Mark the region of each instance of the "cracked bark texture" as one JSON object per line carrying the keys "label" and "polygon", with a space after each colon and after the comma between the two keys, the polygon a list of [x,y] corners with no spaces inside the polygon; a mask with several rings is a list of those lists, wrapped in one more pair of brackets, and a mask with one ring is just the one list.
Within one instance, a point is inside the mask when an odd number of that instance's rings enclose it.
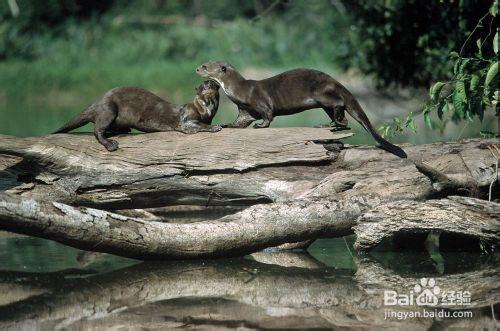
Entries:
{"label": "cracked bark texture", "polygon": [[[375,147],[350,147],[340,150],[333,140],[346,136],[332,134],[329,130],[310,128],[253,130],[223,130],[221,134],[186,135],[176,132],[119,136],[121,150],[115,153],[107,153],[88,135],[55,135],[38,138],[18,138],[3,136],[0,142],[1,162],[0,183],[8,193],[0,196],[0,229],[52,239],[78,248],[144,259],[196,258],[243,255],[268,247],[325,237],[342,236],[351,233],[358,217],[381,205],[401,201],[420,202],[453,194],[483,195],[494,177],[496,161],[488,149],[496,140],[470,140],[405,147],[410,159],[401,159]],[[251,205],[242,211],[213,220],[187,224],[167,223],[136,218],[90,208],[72,207],[66,204],[90,206],[114,210],[149,207],[148,212],[170,205]],[[460,192],[450,192],[449,182],[461,185]]]}
{"label": "cracked bark texture", "polygon": [[111,209],[163,207],[169,205],[248,205],[290,198],[310,188],[330,171],[324,167],[319,174],[305,174],[311,166],[329,164],[338,154],[338,148],[330,144],[336,140],[347,137],[352,134],[335,134],[326,129],[302,128],[256,130],[226,129],[216,133],[199,133],[190,135],[174,132],[117,136],[121,148],[111,154],[99,146],[92,135],[82,134],[64,134],[33,138],[22,138],[0,135],[0,155],[4,154],[0,167],[3,179],[0,183],[0,189],[20,195],[72,204]]}
{"label": "cracked bark texture", "polygon": [[362,215],[357,221],[354,231],[356,235],[356,241],[354,247],[359,250],[365,250],[372,249],[385,238],[390,238],[397,232],[413,233],[438,231],[477,238],[493,245],[498,245],[500,241],[500,204],[478,199],[454,196],[447,199],[431,200],[425,202],[407,201],[401,201],[384,204]]}

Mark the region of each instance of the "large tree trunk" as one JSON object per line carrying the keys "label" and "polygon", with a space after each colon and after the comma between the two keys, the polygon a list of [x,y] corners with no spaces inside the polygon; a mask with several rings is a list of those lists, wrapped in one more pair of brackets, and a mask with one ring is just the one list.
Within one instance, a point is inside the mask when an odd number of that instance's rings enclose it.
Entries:
{"label": "large tree trunk", "polygon": [[[202,133],[190,136],[175,132],[119,136],[121,150],[114,153],[107,152],[88,135],[54,135],[37,138],[18,138],[3,136],[0,141],[2,186],[9,193],[0,195],[0,229],[52,239],[75,247],[143,259],[197,258],[242,255],[280,244],[350,234],[359,217],[361,225],[374,215],[381,217],[380,224],[390,224],[398,219],[394,214],[394,205],[401,203],[426,207],[413,209],[412,229],[452,231],[474,222],[485,226],[482,234],[474,227],[468,227],[463,232],[496,245],[498,241],[498,204],[468,199],[458,207],[456,200],[438,200],[445,208],[467,210],[467,223],[450,224],[443,221],[448,215],[436,213],[437,217],[427,217],[428,207],[434,203],[423,201],[455,194],[485,197],[492,182],[496,180],[496,160],[487,147],[497,140],[472,140],[405,147],[410,159],[400,159],[380,149],[371,147],[348,147],[344,149],[335,140],[349,135],[333,134],[325,129],[289,128],[254,130],[224,130],[218,134]],[[166,223],[157,211],[171,205],[205,205],[251,205],[247,209],[213,220],[188,224]],[[98,209],[75,207],[81,205],[104,208],[115,212],[106,212]],[[479,204],[487,206],[481,210],[471,207]],[[144,212],[132,208],[150,208]]]}

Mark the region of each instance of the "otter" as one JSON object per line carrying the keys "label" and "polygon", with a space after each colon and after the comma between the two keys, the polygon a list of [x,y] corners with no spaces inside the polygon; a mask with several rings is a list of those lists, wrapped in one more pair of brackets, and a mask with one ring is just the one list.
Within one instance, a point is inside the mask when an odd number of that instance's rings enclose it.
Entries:
{"label": "otter", "polygon": [[66,124],[53,133],[65,133],[91,122],[95,125],[94,134],[97,140],[110,152],[117,150],[119,142],[106,138],[116,134],[127,133],[134,129],[145,132],[178,131],[191,134],[202,131],[213,132],[221,131],[222,127],[218,125],[211,125],[212,120],[216,113],[219,105],[219,85],[210,79],[195,88],[196,94],[192,103],[177,105],[166,101],[154,94],[142,88],[136,87],[118,87],[109,91]]}
{"label": "otter", "polygon": [[298,113],[308,109],[321,108],[325,111],[332,121],[331,125],[336,129],[342,129],[347,127],[345,116],[346,111],[367,130],[380,145],[384,149],[402,158],[407,158],[406,153],[399,147],[392,144],[380,136],[373,127],[368,118],[356,99],[343,85],[327,74],[316,70],[308,69],[294,69],[263,80],[247,80],[229,63],[218,61],[210,61],[196,68],[196,72],[203,77],[216,81],[222,88],[231,101],[237,105],[239,113],[235,121],[231,124],[225,125],[224,127],[244,128],[250,125],[255,120],[262,119],[262,122],[254,124],[255,128],[267,128],[275,116],[288,115]]}

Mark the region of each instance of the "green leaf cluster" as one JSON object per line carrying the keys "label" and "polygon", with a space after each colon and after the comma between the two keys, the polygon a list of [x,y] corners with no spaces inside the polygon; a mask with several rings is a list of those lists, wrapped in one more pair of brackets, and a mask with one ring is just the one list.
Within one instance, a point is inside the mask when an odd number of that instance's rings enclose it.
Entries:
{"label": "green leaf cluster", "polygon": [[498,89],[498,60],[496,56],[498,52],[498,47],[494,44],[498,37],[498,30],[490,47],[495,49],[495,56],[496,57],[484,58],[479,50],[475,57],[464,58],[455,53],[451,54],[454,70],[452,78],[448,81],[444,82],[438,81],[431,86],[429,92],[429,100],[424,106],[423,112],[426,124],[432,128],[431,114],[435,112],[441,121],[446,113],[455,122],[459,122],[463,120],[471,121],[476,117],[482,121],[484,117],[484,113],[489,109],[498,109],[499,90]]}
{"label": "green leaf cluster", "polygon": [[[428,100],[424,103],[422,111],[425,125],[430,128],[443,130],[448,120],[457,123],[463,121],[472,121],[476,118],[482,121],[486,111],[494,111],[499,114],[498,104],[500,94],[498,86],[498,24],[496,18],[498,14],[498,0],[494,0],[489,9],[470,32],[459,52],[453,51],[449,53],[448,63],[442,67],[452,68],[450,74],[451,78],[445,81],[437,81],[430,86]],[[394,119],[392,123],[382,126],[380,130],[384,136],[390,136],[403,131],[400,119]],[[475,35],[475,31],[480,27],[490,32],[483,37]],[[470,44],[474,44],[476,49],[471,55],[463,55]],[[478,134],[484,137],[495,136],[492,132],[482,131]],[[483,22],[490,22],[487,26]]]}

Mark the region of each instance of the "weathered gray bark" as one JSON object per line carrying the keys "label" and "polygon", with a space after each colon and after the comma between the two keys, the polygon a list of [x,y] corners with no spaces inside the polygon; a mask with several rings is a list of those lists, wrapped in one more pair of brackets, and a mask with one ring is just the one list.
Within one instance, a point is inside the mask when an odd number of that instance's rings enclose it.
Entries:
{"label": "weathered gray bark", "polygon": [[393,196],[394,201],[407,197],[411,199],[425,199],[436,189],[425,175],[418,171],[412,161],[423,161],[452,178],[481,187],[489,185],[495,172],[495,160],[486,146],[496,144],[496,140],[475,140],[404,147],[411,159],[403,160],[377,148],[360,147],[335,150],[333,143],[325,147],[324,143],[347,136],[332,133],[326,129],[307,128],[260,129],[226,129],[216,134],[204,133],[189,135],[173,132],[119,136],[121,149],[113,153],[106,152],[95,140],[93,136],[84,134],[56,135],[34,138],[18,138],[0,135],[0,189],[23,196],[77,205],[83,205],[111,210],[122,209],[163,207],[169,205],[250,205],[261,203],[289,201],[311,193],[320,198],[329,198],[333,195],[364,195]]}
{"label": "weathered gray bark", "polygon": [[425,202],[407,201],[399,201],[381,205],[360,217],[354,229],[356,236],[355,249],[365,250],[373,248],[385,238],[390,238],[397,232],[413,233],[437,231],[473,237],[497,246],[500,242],[500,204],[483,200],[463,197],[450,197],[449,199],[431,200]]}
{"label": "weathered gray bark", "polygon": [[[383,291],[393,289],[405,294],[420,282],[420,278],[404,277],[383,267],[377,262],[364,258],[357,261],[357,271],[319,267],[311,260],[312,269],[293,266],[287,268],[275,265],[258,263],[247,259],[199,263],[190,262],[144,263],[105,274],[100,274],[83,279],[74,277],[44,284],[43,280],[54,275],[18,273],[0,273],[0,284],[27,288],[42,293],[0,307],[0,326],[2,330],[71,328],[80,329],[96,328],[101,329],[117,328],[121,326],[161,328],[185,326],[200,327],[222,327],[273,328],[289,329],[299,326],[303,328],[382,328],[418,330],[439,326],[444,321],[424,317],[412,319],[412,323],[408,325],[408,320],[384,319]],[[469,329],[495,328],[499,324],[478,309],[499,302],[497,262],[493,261],[477,270],[436,277],[436,284],[444,291],[470,291],[472,296],[471,306],[450,308],[471,310],[475,313],[471,319],[453,320],[454,326]],[[422,311],[423,307],[414,305],[397,309],[411,311]],[[291,260],[306,261],[308,256],[288,254]],[[436,308],[451,309],[439,304]]]}
{"label": "weathered gray bark", "polygon": [[148,221],[90,208],[77,208],[55,202],[39,201],[0,193],[0,229],[54,240],[81,249],[103,252],[140,259],[172,259],[234,256],[248,254],[265,248],[291,242],[297,242],[316,238],[326,234],[343,235],[351,233],[350,224],[332,221],[332,211],[336,210],[339,215],[346,214],[341,204],[333,205],[324,201],[319,203],[284,203],[253,206],[243,211],[217,220],[183,224]]}
{"label": "weathered gray bark", "polygon": [[190,135],[174,132],[126,135],[117,137],[121,147],[117,152],[109,153],[98,144],[92,135],[82,134],[64,134],[33,138],[22,138],[0,135],[0,155],[5,154],[0,166],[4,178],[0,185],[0,189],[34,198],[109,209],[162,207],[169,205],[247,205],[291,198],[302,193],[316,184],[331,171],[327,168],[309,174],[311,166],[329,164],[338,154],[333,145],[326,150],[324,145],[352,134],[335,134],[326,129],[303,128],[257,130],[226,129],[218,133],[201,133]]}
{"label": "weathered gray bark", "polygon": [[[0,151],[12,155],[2,158],[4,185],[10,185],[9,194],[0,197],[0,229],[52,239],[75,247],[145,259],[216,257],[247,254],[267,247],[330,236],[340,236],[352,233],[357,218],[381,205],[397,201],[420,201],[452,194],[484,194],[494,177],[496,160],[487,148],[497,140],[475,140],[404,147],[411,159],[403,160],[377,148],[361,147],[336,150],[329,145],[327,150],[323,144],[339,137],[324,129],[291,128],[262,130],[223,130],[224,135],[165,133],[119,137],[122,149],[115,153],[105,152],[89,135],[57,135],[38,138],[1,137]],[[70,207],[60,201],[77,205],[81,204],[113,209],[147,207],[150,212],[170,204],[231,205],[243,203],[253,205],[242,211],[216,220],[187,224],[163,223],[91,209]],[[146,215],[148,220],[156,220],[147,213],[135,210],[136,215]],[[36,201],[28,197],[54,201]],[[19,186],[18,179],[26,182]]]}

